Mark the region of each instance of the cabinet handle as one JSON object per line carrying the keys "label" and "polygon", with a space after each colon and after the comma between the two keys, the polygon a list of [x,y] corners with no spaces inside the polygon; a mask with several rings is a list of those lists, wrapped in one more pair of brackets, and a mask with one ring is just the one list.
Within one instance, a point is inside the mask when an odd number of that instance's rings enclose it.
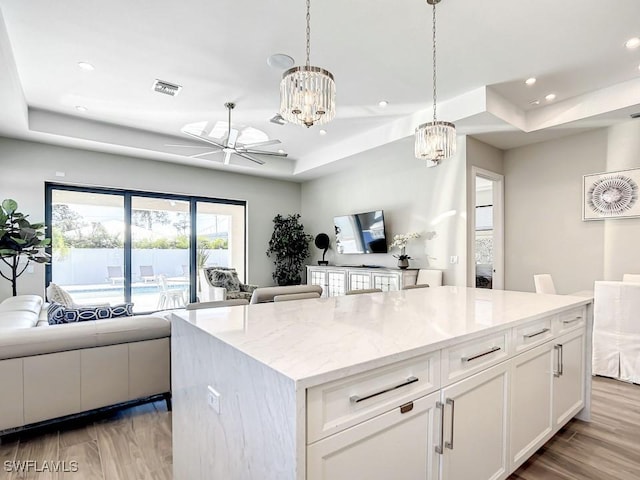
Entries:
{"label": "cabinet handle", "polygon": [[551,330],[548,328],[543,328],[543,329],[537,332],[523,335],[523,336],[525,339],[529,339],[547,332]]}
{"label": "cabinet handle", "polygon": [[440,437],[438,445],[436,445],[435,450],[437,454],[443,454],[444,430],[444,424],[445,406],[442,402],[438,401],[436,403],[436,408],[440,409]]}
{"label": "cabinet handle", "polygon": [[554,345],[554,349],[558,352],[557,354],[557,358],[556,365],[557,369],[552,373],[556,377],[560,377],[563,373],[563,345],[559,344],[555,344],[557,345]]}
{"label": "cabinet handle", "polygon": [[451,420],[450,425],[451,427],[450,440],[449,442],[445,442],[445,447],[450,449],[453,450],[454,446],[454,418],[455,406],[455,402],[452,398],[447,398],[445,403],[451,405]]}
{"label": "cabinet handle", "polygon": [[361,397],[362,396],[354,395],[348,398],[353,403],[357,403],[388,392],[395,390],[419,381],[419,378],[414,376],[410,376],[403,382],[399,384],[393,385],[385,388],[379,391],[374,392]]}
{"label": "cabinet handle", "polygon": [[563,320],[563,324],[569,324],[577,321],[582,319],[582,316],[578,316],[573,319],[567,320]]}
{"label": "cabinet handle", "polygon": [[562,376],[563,374],[564,367],[563,350],[563,346],[562,344],[558,344],[559,348],[559,376]]}
{"label": "cabinet handle", "polygon": [[495,346],[493,347],[492,347],[488,350],[480,353],[465,357],[462,357],[461,360],[463,362],[469,362],[479,358],[493,353],[497,351],[501,350],[501,347]]}

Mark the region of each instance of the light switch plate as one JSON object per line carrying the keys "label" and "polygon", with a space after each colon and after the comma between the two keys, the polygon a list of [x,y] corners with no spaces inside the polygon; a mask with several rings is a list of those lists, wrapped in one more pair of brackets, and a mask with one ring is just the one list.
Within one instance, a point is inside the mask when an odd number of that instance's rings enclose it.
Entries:
{"label": "light switch plate", "polygon": [[450,263],[453,264],[457,264],[458,262],[458,256],[450,256]]}
{"label": "light switch plate", "polygon": [[212,409],[218,414],[220,414],[220,393],[215,390],[212,386],[207,386],[207,403],[211,409]]}

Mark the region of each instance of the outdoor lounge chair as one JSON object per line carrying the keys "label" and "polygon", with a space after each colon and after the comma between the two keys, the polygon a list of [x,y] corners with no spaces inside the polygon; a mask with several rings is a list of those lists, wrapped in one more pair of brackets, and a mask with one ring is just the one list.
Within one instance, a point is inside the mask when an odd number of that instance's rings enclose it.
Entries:
{"label": "outdoor lounge chair", "polygon": [[156,280],[156,276],[154,272],[154,269],[152,265],[142,265],[138,268],[140,268],[140,275],[141,279],[144,283],[151,282],[155,282]]}
{"label": "outdoor lounge chair", "polygon": [[125,279],[123,273],[122,266],[107,266],[108,274],[107,281],[110,281],[114,285],[118,283],[123,283]]}

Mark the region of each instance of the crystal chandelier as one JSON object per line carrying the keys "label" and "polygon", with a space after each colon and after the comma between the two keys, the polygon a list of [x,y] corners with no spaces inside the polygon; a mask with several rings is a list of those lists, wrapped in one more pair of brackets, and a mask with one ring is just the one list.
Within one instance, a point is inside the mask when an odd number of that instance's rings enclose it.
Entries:
{"label": "crystal chandelier", "polygon": [[440,163],[440,161],[448,158],[454,155],[456,150],[456,129],[453,123],[437,120],[436,113],[437,96],[436,91],[436,4],[442,0],[426,0],[428,4],[433,6],[432,34],[433,38],[433,121],[422,124],[417,127],[415,131],[415,156],[419,159],[427,159],[429,162],[429,166],[434,166]]}
{"label": "crystal chandelier", "polygon": [[328,71],[322,68],[310,65],[310,0],[307,0],[306,31],[306,65],[292,68],[284,72],[280,87],[280,113],[288,122],[309,127],[316,124],[320,125],[330,122],[335,116],[335,84],[333,75]]}

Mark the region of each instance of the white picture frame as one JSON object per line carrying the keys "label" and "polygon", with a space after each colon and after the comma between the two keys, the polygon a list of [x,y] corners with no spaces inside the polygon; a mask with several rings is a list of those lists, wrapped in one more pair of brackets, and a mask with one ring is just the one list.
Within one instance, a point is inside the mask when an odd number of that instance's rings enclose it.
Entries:
{"label": "white picture frame", "polygon": [[640,168],[624,170],[584,175],[582,193],[582,221],[627,218],[640,218]]}

